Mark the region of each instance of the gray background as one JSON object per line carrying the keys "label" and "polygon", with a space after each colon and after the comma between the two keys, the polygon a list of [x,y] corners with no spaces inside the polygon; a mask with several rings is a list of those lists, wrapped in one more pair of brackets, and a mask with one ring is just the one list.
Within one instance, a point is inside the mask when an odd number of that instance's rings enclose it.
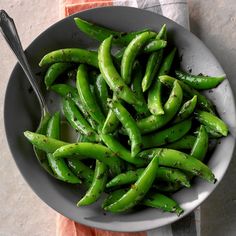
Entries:
{"label": "gray background", "polygon": [[[3,123],[3,115],[0,118],[0,148],[1,152],[0,165],[0,236],[40,235],[41,236],[55,235],[56,212],[44,204],[31,190],[22,178],[11,157],[6,141]],[[189,0],[190,22],[191,31],[195,34],[212,50],[224,69],[229,79],[235,94],[236,94],[236,80],[233,78],[236,73],[236,34],[235,28],[236,18],[236,0]],[[235,235],[236,227],[236,183],[234,171],[236,167],[236,161],[234,157],[223,180],[213,194],[204,203],[201,208],[201,235],[205,236],[222,236]],[[59,19],[59,13],[58,0],[33,0],[29,1],[23,0],[0,0],[0,7],[6,10],[15,20],[24,48],[41,32]],[[3,114],[3,102],[8,79],[16,61],[0,35],[0,70],[1,74],[0,85],[0,113]]]}

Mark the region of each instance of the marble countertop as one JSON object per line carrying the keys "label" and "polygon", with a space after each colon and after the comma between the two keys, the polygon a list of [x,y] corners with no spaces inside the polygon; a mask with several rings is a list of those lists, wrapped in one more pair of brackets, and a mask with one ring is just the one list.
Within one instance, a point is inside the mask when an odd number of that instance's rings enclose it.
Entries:
{"label": "marble countertop", "polygon": [[[17,168],[11,156],[5,136],[3,116],[3,108],[5,92],[8,80],[11,72],[16,62],[16,60],[0,34],[0,70],[1,74],[0,87],[0,115],[0,148],[1,152],[0,165],[0,236],[23,236],[27,235],[38,236],[50,236],[55,235],[56,224],[56,212],[50,208],[40,200],[25,182]],[[230,0],[225,1],[219,0],[189,0],[190,20],[191,31],[195,34],[208,46],[224,68],[235,94],[236,92],[236,68],[235,64],[236,60],[236,32],[235,28],[236,20],[236,0]],[[231,236],[235,235],[236,229],[236,161],[235,155],[224,178],[212,195],[201,205],[201,236],[220,236],[224,235]],[[54,23],[59,19],[59,9],[58,4],[59,0],[31,0],[30,2],[25,0],[0,0],[0,8],[6,10],[15,20],[24,48],[28,46],[32,40],[44,30]]]}

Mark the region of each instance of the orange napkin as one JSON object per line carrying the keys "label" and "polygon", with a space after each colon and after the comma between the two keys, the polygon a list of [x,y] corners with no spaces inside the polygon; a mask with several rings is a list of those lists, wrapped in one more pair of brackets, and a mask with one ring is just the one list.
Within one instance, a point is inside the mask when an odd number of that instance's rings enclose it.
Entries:
{"label": "orange napkin", "polygon": [[[107,231],[89,227],[75,222],[59,214],[57,215],[56,226],[56,236],[146,236],[146,233],[142,232],[136,233],[123,233]],[[112,6],[114,1],[110,0],[63,0],[61,3],[61,11],[64,16],[68,16],[77,12],[96,7],[105,6]]]}
{"label": "orange napkin", "polygon": [[108,231],[98,229],[89,227],[75,222],[59,214],[57,215],[56,228],[56,236],[146,236],[146,233],[142,232],[134,233],[123,233]]}

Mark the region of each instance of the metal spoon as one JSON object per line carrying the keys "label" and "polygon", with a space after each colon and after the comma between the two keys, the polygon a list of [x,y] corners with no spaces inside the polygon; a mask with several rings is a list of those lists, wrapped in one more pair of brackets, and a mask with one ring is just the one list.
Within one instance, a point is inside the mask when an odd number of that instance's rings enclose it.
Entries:
{"label": "metal spoon", "polygon": [[25,73],[37,97],[40,105],[41,111],[41,117],[43,117],[48,113],[48,109],[46,105],[45,100],[35,79],[28,62],[23,50],[14,21],[13,20],[4,10],[0,10],[0,25],[1,31],[6,41],[18,60],[18,61]]}
{"label": "metal spoon", "polygon": [[[40,133],[44,133],[46,130],[47,124],[50,117],[46,103],[38,84],[35,79],[28,62],[23,50],[22,45],[19,38],[15,24],[13,20],[4,10],[0,10],[0,27],[2,34],[4,37],[6,41],[18,60],[18,61],[25,73],[38,99],[40,105],[41,111],[41,120],[36,132]],[[34,149],[35,153],[38,160],[43,168],[49,173],[54,176],[55,176],[52,171],[48,163],[46,155],[41,151],[35,148]]]}

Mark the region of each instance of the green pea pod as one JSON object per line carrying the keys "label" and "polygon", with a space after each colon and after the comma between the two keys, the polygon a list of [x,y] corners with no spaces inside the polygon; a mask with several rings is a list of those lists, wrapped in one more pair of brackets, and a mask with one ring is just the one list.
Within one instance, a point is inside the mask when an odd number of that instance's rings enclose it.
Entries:
{"label": "green pea pod", "polygon": [[[45,152],[39,149],[34,145],[33,144],[33,149],[35,154],[38,161],[45,171],[51,175],[56,178],[56,176],[52,170],[48,162],[48,160]],[[39,134],[46,134],[47,124],[48,126],[48,121],[49,121],[51,117],[49,113],[46,113],[44,117],[40,120],[40,123],[36,131]],[[25,133],[24,134],[25,136]]]}
{"label": "green pea pod", "polygon": [[137,100],[135,95],[131,90],[125,83],[120,76],[113,64],[112,58],[110,53],[112,38],[112,36],[103,41],[99,48],[98,53],[98,55],[99,67],[103,77],[107,83],[110,88],[114,92],[117,97],[122,99],[128,103],[134,106],[137,111],[142,113],[147,111],[147,106],[141,101]]}
{"label": "green pea pod", "polygon": [[65,158],[74,155],[78,156],[78,160],[82,157],[84,157],[98,160],[102,162],[110,167],[110,171],[114,174],[117,174],[121,172],[121,165],[122,163],[120,159],[116,156],[116,154],[106,147],[100,144],[91,143],[83,142],[84,143],[79,143],[69,144],[57,149],[53,154],[54,158]]}
{"label": "green pea pod", "polygon": [[[150,87],[153,80],[160,66],[162,60],[163,54],[163,50],[161,50],[157,52],[153,52],[149,57],[147,62],[145,74],[142,83],[142,91],[144,92]],[[165,38],[166,40],[167,36],[167,32],[166,25],[163,25],[155,40],[163,41],[160,39]],[[149,47],[153,44],[154,40],[153,40],[145,46],[144,51],[145,49],[146,48],[151,48]]]}
{"label": "green pea pod", "polygon": [[173,212],[180,216],[184,211],[179,205],[178,203],[169,197],[166,196],[160,193],[149,193],[144,199],[141,203],[146,206],[148,206],[161,209],[162,210],[165,212]]}
{"label": "green pea pod", "polygon": [[167,194],[173,193],[180,190],[183,187],[178,183],[165,182],[161,181],[163,182],[156,182],[153,184],[153,188],[157,190],[159,191],[157,192],[165,193],[169,193]]}
{"label": "green pea pod", "polygon": [[191,156],[182,152],[175,150],[163,148],[156,148],[152,149],[149,149],[139,153],[138,157],[143,158],[149,159],[150,160],[154,158],[154,157],[158,157],[160,166],[164,166],[171,167],[179,169],[190,172],[193,174],[198,176],[208,181],[208,182],[212,182],[215,183],[216,179],[214,175],[210,169],[204,164],[202,162]]}
{"label": "green pea pod", "polygon": [[180,150],[183,149],[192,149],[193,146],[196,140],[196,137],[191,135],[185,135],[185,136],[178,140],[174,142],[167,145],[164,145],[165,148],[172,149]]}
{"label": "green pea pod", "polygon": [[69,145],[67,144],[69,143],[52,138],[48,137],[45,135],[41,135],[43,134],[35,133],[30,131],[26,131],[25,130],[24,135],[32,145],[36,147],[36,148],[41,150],[47,153],[52,153],[56,151],[59,148],[65,145]]}
{"label": "green pea pod", "polygon": [[76,24],[79,29],[90,37],[99,41],[103,41],[104,40],[111,35],[115,36],[114,37],[114,43],[120,45],[126,45],[134,38],[139,34],[146,31],[150,31],[147,29],[146,29],[139,31],[132,32],[128,33],[115,31],[105,27],[97,25],[87,21],[83,20],[79,18],[74,18]]}
{"label": "green pea pod", "polygon": [[69,167],[75,175],[82,179],[89,187],[92,183],[94,174],[94,171],[88,167],[82,162],[76,158],[68,158],[67,161]]}
{"label": "green pea pod", "polygon": [[191,87],[195,89],[200,90],[212,89],[216,87],[225,79],[225,75],[223,76],[218,77],[214,77],[199,75],[193,75],[177,70],[175,72],[177,79],[178,79],[189,85]]}
{"label": "green pea pod", "polygon": [[152,39],[154,40],[150,40],[150,42],[144,46],[146,47],[143,48],[143,52],[145,53],[149,53],[157,51],[166,47],[167,45],[167,41],[159,39]]}
{"label": "green pea pod", "polygon": [[[148,93],[148,107],[151,113],[155,115],[159,115],[164,114],[164,111],[162,105],[161,92],[162,88],[162,84],[159,80],[159,78],[158,77],[151,87]],[[170,70],[173,63],[174,58],[176,53],[176,48],[174,48],[164,59],[160,68],[159,73],[158,71],[158,76],[164,75],[169,73]]]}
{"label": "green pea pod", "polygon": [[[146,44],[140,53],[140,54],[145,53],[149,53],[154,52],[166,47],[167,43],[165,40],[155,39],[151,39],[149,43]],[[124,52],[126,48],[125,46],[124,48],[123,48],[116,52],[117,53],[113,56],[115,57],[117,61],[121,62],[122,58],[124,54]]]}
{"label": "green pea pod", "polygon": [[103,209],[108,206],[112,204],[118,200],[126,193],[128,189],[119,189],[117,190],[116,190],[110,193],[109,194],[105,199],[102,205],[102,207]]}
{"label": "green pea pod", "polygon": [[107,100],[109,97],[109,93],[107,85],[101,74],[96,78],[95,87],[95,92],[97,100],[99,104],[102,109],[103,112],[106,116],[108,113],[109,109],[107,105]]}
{"label": "green pea pod", "polygon": [[84,206],[89,205],[97,201],[103,192],[104,191],[107,179],[107,167],[104,163],[97,160],[96,163],[95,171],[92,184],[84,196],[77,204],[77,206]]}
{"label": "green pea pod", "polygon": [[191,150],[191,151],[190,155],[196,158],[202,162],[207,152],[208,148],[208,135],[206,130],[204,126],[202,125],[201,125],[195,142]]}
{"label": "green pea pod", "polygon": [[144,92],[148,90],[152,83],[154,78],[155,77],[160,66],[163,54],[162,51],[159,51],[151,53],[149,57],[146,65],[146,69],[145,74],[142,81],[142,91]]}
{"label": "green pea pod", "polygon": [[142,80],[143,78],[142,73],[142,69],[140,63],[137,61],[135,61],[132,74],[132,78],[131,89],[135,94],[137,98],[145,103],[145,100],[144,95],[142,91]]}
{"label": "green pea pod", "polygon": [[217,139],[222,137],[223,135],[217,132],[208,126],[205,126],[205,128],[208,134],[209,138],[213,139]]}
{"label": "green pea pod", "polygon": [[68,97],[72,99],[70,100],[74,100],[73,101],[78,107],[83,114],[83,115],[87,120],[89,123],[93,128],[94,129],[96,129],[97,125],[97,123],[92,119],[83,105],[78,94],[78,93],[77,89],[72,86],[65,84],[56,84],[51,86],[51,90],[55,92],[65,98]]}
{"label": "green pea pod", "polygon": [[41,67],[53,64],[54,63],[61,62],[65,62],[84,63],[93,66],[97,68],[98,68],[98,63],[97,52],[84,49],[74,48],[64,48],[66,49],[61,49],[50,52],[43,57],[39,63],[40,68]]}
{"label": "green pea pod", "polygon": [[135,121],[128,111],[117,101],[115,100],[108,99],[108,105],[113,111],[125,129],[126,130],[131,141],[131,156],[134,157],[138,154],[141,149],[142,141],[141,134],[137,126]]}
{"label": "green pea pod", "polygon": [[107,134],[100,134],[100,136],[102,140],[110,150],[117,154],[118,156],[127,162],[135,165],[136,166],[145,166],[147,163],[141,159],[135,158],[132,157],[130,151],[127,150],[114,136]]}
{"label": "green pea pod", "polygon": [[131,81],[131,76],[132,72],[133,64],[137,56],[140,52],[148,40],[155,37],[156,34],[154,34],[151,32],[144,32],[133,39],[129,44],[125,50],[122,58],[121,65],[121,76],[126,84],[129,84]]}
{"label": "green pea pod", "polygon": [[182,121],[186,119],[194,112],[197,102],[197,95],[193,95],[195,96],[190,100],[184,103],[182,107],[181,106],[180,110],[173,121],[173,123],[177,123]]}
{"label": "green pea pod", "polygon": [[99,137],[79,111],[76,106],[72,99],[68,98],[63,98],[62,102],[62,106],[63,112],[67,120],[74,129],[78,131],[84,135],[92,142],[99,142]]}
{"label": "green pea pod", "polygon": [[[54,173],[57,177],[57,179],[61,180],[65,182],[76,184],[77,183],[81,183],[81,180],[76,177],[73,172],[69,169],[65,161],[61,159],[62,160],[56,160],[53,158],[51,153],[49,153],[47,154],[48,162]],[[48,123],[47,132],[47,136],[52,138],[59,139],[60,137],[60,116],[59,112],[56,112],[49,121]]]}
{"label": "green pea pod", "polygon": [[45,86],[46,84],[47,89],[50,88],[50,87],[58,77],[59,76],[64,73],[64,72],[70,68],[71,68],[72,64],[71,63],[67,63],[59,62],[58,63],[52,64],[48,69],[45,76],[44,80]]}
{"label": "green pea pod", "polygon": [[178,111],[181,105],[183,96],[182,90],[178,82],[176,82],[167,101],[164,106],[164,110],[165,114],[163,115],[158,116],[152,115],[150,116],[137,121],[137,125],[140,130],[142,134],[148,133],[156,130],[162,127],[170,121],[175,115]]}
{"label": "green pea pod", "polygon": [[115,114],[112,110],[113,109],[110,109],[107,116],[103,126],[102,131],[104,134],[108,134],[114,132],[117,128],[119,124],[119,120],[117,118]]}
{"label": "green pea pod", "polygon": [[88,76],[87,69],[85,65],[81,64],[78,68],[77,74],[76,85],[81,101],[86,109],[90,115],[98,124],[103,125],[105,118],[100,108],[97,103],[95,98],[92,93],[88,82]]}
{"label": "green pea pod", "polygon": [[205,96],[201,94],[196,90],[190,87],[186,84],[185,83],[174,78],[169,76],[165,76],[165,75],[159,77],[160,81],[167,86],[172,87],[175,81],[178,81],[181,87],[187,96],[192,97],[195,95],[197,95],[197,104],[202,108],[212,113],[214,113],[214,109],[212,104],[210,100],[208,100]]}
{"label": "green pea pod", "polygon": [[196,116],[200,123],[208,127],[212,130],[224,136],[227,136],[228,132],[228,128],[226,124],[219,118],[215,115],[212,114],[208,112],[202,111],[200,111],[200,110],[196,112]]}
{"label": "green pea pod", "polygon": [[156,37],[156,39],[162,39],[166,41],[167,41],[167,29],[166,24],[163,24],[163,25],[158,33]]}
{"label": "green pea pod", "polygon": [[[163,167],[159,167],[156,171],[156,179],[173,183],[177,182],[186,187],[190,187],[190,184],[187,177],[184,173],[179,170],[171,168]],[[144,171],[144,167],[139,169],[133,170],[122,173],[116,176],[107,183],[106,186],[107,188],[114,187],[131,184],[135,183]]]}
{"label": "green pea pod", "polygon": [[114,212],[122,212],[127,210],[138,204],[149,190],[150,189],[155,178],[155,174],[156,170],[158,167],[158,156],[151,161],[137,181],[131,187],[123,196],[113,203],[103,208],[107,211]]}
{"label": "green pea pod", "polygon": [[189,120],[183,121],[181,122],[168,128],[158,132],[149,134],[142,137],[142,148],[145,149],[149,148],[156,147],[170,143],[175,141],[183,137],[190,129],[192,125],[192,123],[191,119],[187,119]]}
{"label": "green pea pod", "polygon": [[[132,74],[133,79],[131,85],[131,89],[135,94],[138,99],[144,103],[145,103],[145,101],[141,86],[142,78],[142,72],[140,64],[137,60],[134,64],[134,66]],[[105,134],[111,133],[115,131],[117,128],[119,124],[119,121],[116,116],[111,109],[110,109],[106,118],[106,120],[104,124],[102,132]],[[114,99],[115,99],[114,95],[113,98]]]}

